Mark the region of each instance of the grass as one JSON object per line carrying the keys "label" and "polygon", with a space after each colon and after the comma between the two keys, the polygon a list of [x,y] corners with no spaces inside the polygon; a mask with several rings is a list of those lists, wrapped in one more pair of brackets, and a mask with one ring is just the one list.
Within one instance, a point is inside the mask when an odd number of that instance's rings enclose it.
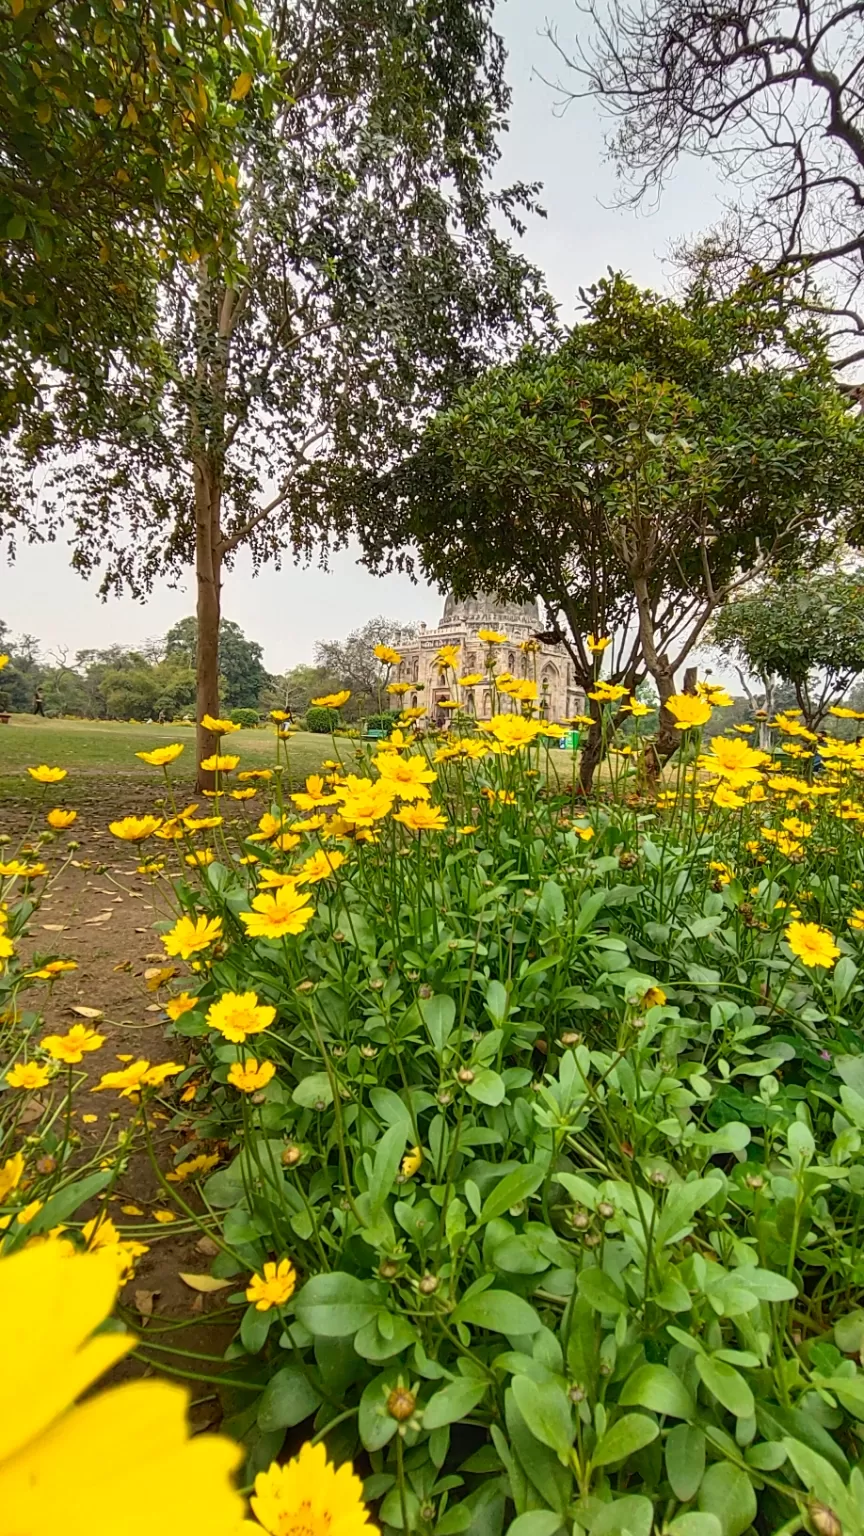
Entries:
{"label": "grass", "polygon": [[[161,772],[137,760],[135,752],[181,741],[187,750],[172,768],[172,777],[192,782],[195,755],[193,726],[135,724],[124,722],[35,718],[15,714],[7,726],[0,725],[0,800],[21,799],[42,791],[26,774],[27,767],[43,763],[68,769],[70,777],[57,787],[64,803],[75,803],[75,780],[86,777],[91,793],[98,779],[141,781],[161,786]],[[291,779],[298,782],[320,768],[322,760],[333,754],[330,737],[299,732],[290,742]],[[239,754],[242,768],[264,766],[273,762],[275,751],[273,728],[261,728],[233,734],[226,749]],[[346,761],[351,761],[353,742],[341,741],[340,750]]]}

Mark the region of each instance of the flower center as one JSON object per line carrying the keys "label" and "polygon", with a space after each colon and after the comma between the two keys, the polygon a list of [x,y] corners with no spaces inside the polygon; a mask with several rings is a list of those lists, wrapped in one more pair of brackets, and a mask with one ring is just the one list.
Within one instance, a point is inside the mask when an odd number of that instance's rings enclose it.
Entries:
{"label": "flower center", "polygon": [[278,1536],[328,1536],[331,1526],[331,1515],[327,1513],[313,1513],[309,1501],[304,1501],[297,1510],[280,1514],[278,1525]]}

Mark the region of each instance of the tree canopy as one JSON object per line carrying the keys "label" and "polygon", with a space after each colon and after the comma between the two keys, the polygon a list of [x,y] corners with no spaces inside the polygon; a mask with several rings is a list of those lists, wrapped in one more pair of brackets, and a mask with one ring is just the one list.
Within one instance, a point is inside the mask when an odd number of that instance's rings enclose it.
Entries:
{"label": "tree canopy", "polygon": [[[103,590],[147,591],[154,581],[194,563],[197,580],[199,715],[218,712],[217,636],[223,571],[245,545],[256,564],[289,549],[309,554],[321,537],[344,538],[353,524],[352,477],[360,466],[379,471],[406,452],[419,417],[477,372],[486,356],[505,353],[548,306],[536,275],[510,248],[497,226],[532,204],[532,189],[493,190],[490,181],[509,100],[500,41],[491,26],[491,0],[450,0],[434,26],[423,7],[407,8],[390,0],[301,0],[279,10],[274,39],[283,94],[272,116],[249,122],[240,156],[238,229],[243,271],[227,272],[219,254],[202,250],[193,266],[178,265],[161,286],[158,335],[171,367],[156,386],[123,378],[105,410],[65,416],[64,456],[44,479],[45,495],[29,524],[38,537],[49,535],[66,520],[79,570],[101,575]],[[202,733],[202,754],[214,744]]]}
{"label": "tree canopy", "polygon": [[584,636],[612,634],[611,675],[632,689],[649,673],[664,703],[710,618],[748,574],[802,559],[804,549],[818,550],[826,530],[853,511],[864,485],[864,430],[832,381],[821,337],[786,310],[781,290],[769,284],[718,300],[696,284],[681,302],[663,299],[613,275],[585,294],[585,318],[558,344],[533,344],[513,363],[494,367],[427,425],[418,452],[365,488],[365,538],[373,563],[391,558],[398,545],[415,541],[425,573],[461,594],[491,586],[511,597],[541,596],[573,658],[581,685],[589,686],[595,667]]}
{"label": "tree canopy", "polygon": [[78,0],[75,5],[46,5],[34,0],[11,0],[0,16],[0,432],[49,402],[65,377],[89,391],[105,383],[119,352],[142,363],[150,355],[157,281],[178,260],[229,248],[237,194],[237,145],[246,97],[256,77],[266,92],[270,38],[247,0],[155,0]]}
{"label": "tree canopy", "polygon": [[[219,672],[222,683],[222,699],[227,708],[258,708],[262,692],[274,682],[263,664],[263,649],[259,643],[248,639],[238,624],[223,617],[220,622],[218,660]],[[182,619],[167,632],[164,642],[165,659],[181,660],[194,674],[197,650],[197,622],[193,615]]]}
{"label": "tree canopy", "polygon": [[780,680],[794,687],[796,700],[810,729],[822,724],[830,708],[842,702],[856,679],[864,672],[864,568],[845,570],[836,564],[825,570],[792,573],[782,580],[773,579],[734,599],[717,617],[713,627],[713,640],[724,653],[759,678]]}

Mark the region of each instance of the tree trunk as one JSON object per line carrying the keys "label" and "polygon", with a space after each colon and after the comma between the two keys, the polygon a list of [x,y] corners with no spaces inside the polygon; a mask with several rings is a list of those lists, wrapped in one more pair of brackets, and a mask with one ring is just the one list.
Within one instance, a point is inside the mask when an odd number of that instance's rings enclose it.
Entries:
{"label": "tree trunk", "polygon": [[215,788],[215,773],[201,768],[201,762],[219,750],[219,737],[201,724],[205,715],[219,717],[219,633],[221,610],[221,562],[219,553],[220,509],[219,490],[212,464],[203,458],[195,466],[196,550],[197,676],[196,709],[197,725],[197,787],[199,791]]}
{"label": "tree trunk", "polygon": [[602,728],[600,722],[595,720],[589,728],[586,741],[580,752],[578,793],[583,797],[590,795],[592,789],[594,777],[602,756]]}

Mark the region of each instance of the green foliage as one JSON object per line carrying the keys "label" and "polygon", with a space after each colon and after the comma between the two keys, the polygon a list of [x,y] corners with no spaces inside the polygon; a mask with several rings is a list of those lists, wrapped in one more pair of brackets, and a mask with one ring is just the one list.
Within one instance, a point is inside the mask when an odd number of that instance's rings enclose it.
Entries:
{"label": "green foliage", "polygon": [[[766,836],[790,816],[781,775],[754,773],[763,792],[735,812],[693,805],[698,785],[679,785],[662,808],[633,796],[631,780],[581,808],[541,779],[542,747],[465,762],[458,747],[436,763],[431,798],[448,816],[444,832],[412,834],[382,808],[370,844],[339,843],[341,861],[312,891],[302,933],[249,940],[244,917],[267,871],[296,873],[319,844],[319,828],[296,850],[226,839],[197,886],[177,883],[184,912],[221,919],[219,953],[200,977],[200,1004],[174,1027],[195,1040],[203,1135],[233,1148],[203,1192],[223,1223],[214,1274],[234,1281],[245,1379],[261,1382],[256,1424],[270,1431],[308,1423],[340,1457],[368,1457],[367,1493],[382,1531],[459,1532],[636,1536],[733,1536],[790,1529],[808,1496],[830,1501],[861,1536],[859,1450],[864,1398],[859,1230],[864,1210],[864,997],[861,930],[848,924],[864,873],[860,828],[813,796],[805,863]],[[224,993],[249,988],[277,1011],[255,1052],[277,1069],[259,1093],[239,1095],[229,1075],[248,1051],[207,1028],[208,1005]],[[263,1315],[244,1303],[246,1275],[286,1255],[299,1272],[293,1296]],[[836,935],[835,958],[823,968],[798,961],[788,928],[791,903]],[[836,797],[860,796],[860,767],[837,761]],[[376,779],[382,761],[358,746],[349,770]],[[475,831],[457,836],[469,805]],[[338,816],[352,795],[337,785]]]}
{"label": "green foliage", "polygon": [[712,635],[717,646],[756,676],[776,677],[794,687],[796,700],[810,726],[821,724],[831,706],[844,699],[853,682],[864,670],[864,571],[834,566],[825,570],[795,573],[786,578],[767,582],[752,592],[733,601],[717,616]]}
{"label": "green foliage", "polygon": [[404,624],[378,616],[352,632],[342,641],[319,641],[314,649],[317,668],[338,680],[338,687],[351,689],[351,698],[345,710],[347,719],[357,720],[376,711],[380,713],[388,703],[385,685],[391,670],[374,657],[374,647],[379,644],[397,648],[399,637],[413,638],[417,631],[417,625]]}
{"label": "green foliage", "polygon": [[562,632],[584,686],[595,674],[585,635],[613,635],[613,647],[604,657],[612,679],[633,688],[650,674],[663,702],[708,620],[745,572],[792,563],[860,505],[864,481],[864,427],[830,379],[824,348],[815,330],[787,311],[782,290],[767,283],[718,300],[694,284],[680,303],[640,291],[619,275],[599,282],[585,296],[585,318],[560,340],[529,346],[515,362],[491,368],[428,423],[418,450],[395,471],[368,481],[360,501],[366,546],[374,560],[403,544],[417,544],[425,572],[460,595],[489,586],[522,600],[539,595]]}
{"label": "green foliage", "polygon": [[398,712],[388,711],[370,714],[365,721],[366,728],[370,730],[383,730],[389,732],[397,725],[399,717]]}
{"label": "green foliage", "polygon": [[[239,708],[257,711],[262,691],[273,682],[263,665],[263,649],[257,642],[249,640],[236,622],[222,618],[219,628],[219,666],[222,702],[229,710]],[[182,660],[186,666],[194,670],[196,665],[197,625],[194,617],[187,617],[177,623],[167,632],[164,642],[166,657]]]}
{"label": "green foliage", "polygon": [[[270,66],[267,37],[254,10],[221,1],[211,6],[90,0],[74,5],[43,7],[30,0],[11,0],[0,20],[0,279],[0,429],[16,422],[22,410],[41,407],[40,390],[51,368],[87,390],[103,388],[121,353],[148,367],[157,357],[149,348],[155,317],[156,284],[180,259],[193,262],[198,254],[228,248],[236,213],[236,155],[252,103],[260,109]],[[232,101],[233,82],[244,72],[258,83],[250,99]]]}
{"label": "green foliage", "polygon": [[340,725],[341,721],[340,711],[320,706],[312,706],[306,710],[305,721],[306,730],[314,734],[330,734]]}
{"label": "green foliage", "polygon": [[232,722],[246,728],[254,728],[258,726],[260,722],[260,714],[257,709],[247,708],[234,708],[229,713],[229,717]]}

